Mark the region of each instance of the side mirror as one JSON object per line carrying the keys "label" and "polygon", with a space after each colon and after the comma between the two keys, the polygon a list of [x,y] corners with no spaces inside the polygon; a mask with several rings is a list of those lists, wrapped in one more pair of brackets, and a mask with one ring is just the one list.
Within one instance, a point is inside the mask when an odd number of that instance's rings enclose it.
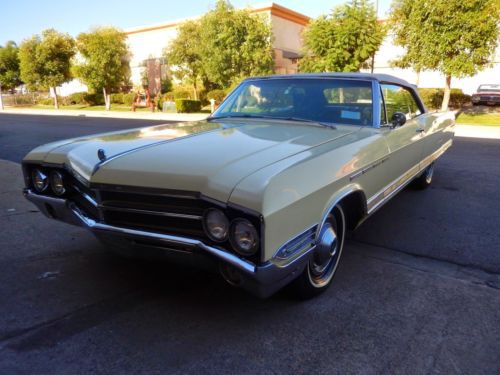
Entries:
{"label": "side mirror", "polygon": [[391,119],[391,123],[393,128],[404,125],[406,122],[406,116],[404,113],[400,112],[396,112],[392,115]]}

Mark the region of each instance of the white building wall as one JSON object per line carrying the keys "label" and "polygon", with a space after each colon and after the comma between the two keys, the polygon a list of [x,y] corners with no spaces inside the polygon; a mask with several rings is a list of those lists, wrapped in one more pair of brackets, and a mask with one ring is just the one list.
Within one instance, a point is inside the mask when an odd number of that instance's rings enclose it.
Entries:
{"label": "white building wall", "polygon": [[128,35],[127,41],[132,55],[130,63],[131,69],[131,80],[135,86],[141,83],[141,74],[143,70],[143,61],[150,58],[159,58],[163,56],[164,50],[177,35],[177,29],[176,25],[171,27],[141,32]]}
{"label": "white building wall", "polygon": [[[390,34],[384,41],[380,49],[375,56],[375,64],[374,73],[381,73],[393,75],[406,80],[413,84],[418,84],[422,88],[442,88],[445,84],[445,78],[443,74],[435,71],[422,71],[418,77],[416,72],[410,69],[404,69],[394,68],[390,66],[391,61],[396,59],[404,53],[404,48],[393,45],[393,39]],[[460,78],[452,78],[452,88],[462,89],[465,94],[473,94],[479,85],[485,83],[500,83],[500,46],[496,52],[496,56],[494,57],[492,66],[485,69],[472,77]]]}
{"label": "white building wall", "polygon": [[[58,87],[57,86],[56,92],[57,90],[57,95],[62,96],[67,96],[73,93],[78,92],[86,92],[88,91],[88,87],[78,79],[74,79],[70,81]],[[51,96],[53,96],[53,93],[51,93]]]}

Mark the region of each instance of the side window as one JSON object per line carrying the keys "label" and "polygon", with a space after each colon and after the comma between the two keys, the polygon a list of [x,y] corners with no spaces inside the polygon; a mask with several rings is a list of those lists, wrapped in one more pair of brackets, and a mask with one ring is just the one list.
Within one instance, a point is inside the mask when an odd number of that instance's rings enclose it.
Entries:
{"label": "side window", "polygon": [[385,103],[387,119],[389,122],[395,112],[403,112],[406,116],[407,120],[414,118],[422,113],[417,103],[409,90],[401,86],[389,84],[382,84],[381,87]]}

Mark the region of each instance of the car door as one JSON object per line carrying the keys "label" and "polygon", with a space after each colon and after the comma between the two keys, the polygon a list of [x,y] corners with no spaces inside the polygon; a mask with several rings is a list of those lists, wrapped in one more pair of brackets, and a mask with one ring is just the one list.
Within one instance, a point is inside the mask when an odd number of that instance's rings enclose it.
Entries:
{"label": "car door", "polygon": [[[424,128],[421,123],[421,116],[424,112],[419,102],[415,98],[411,89],[391,83],[381,83],[382,107],[381,132],[387,143],[390,153],[385,165],[385,171],[387,175],[387,180],[389,185],[393,185],[388,191],[386,195],[405,183],[419,171],[419,164],[422,158],[424,145]],[[406,118],[406,122],[401,126],[392,127],[391,122],[392,116],[397,112],[403,113]]]}
{"label": "car door", "polygon": [[427,113],[422,116],[421,124],[425,131],[425,138],[422,159],[424,164],[420,167],[425,167],[430,162],[434,160],[434,155],[447,147],[452,139],[454,134],[452,126],[454,123],[454,115],[449,112],[444,113]]}

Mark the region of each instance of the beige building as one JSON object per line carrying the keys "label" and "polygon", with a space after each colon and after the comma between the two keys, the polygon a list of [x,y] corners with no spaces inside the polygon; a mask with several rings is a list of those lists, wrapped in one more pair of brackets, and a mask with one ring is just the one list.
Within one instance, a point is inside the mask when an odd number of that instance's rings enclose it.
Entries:
{"label": "beige building", "polygon": [[[178,26],[188,19],[183,19],[152,25],[137,27],[125,30],[132,55],[131,63],[132,81],[134,85],[141,85],[145,69],[149,77],[156,77],[148,85],[155,91],[160,89],[160,78],[165,72],[165,67],[163,59],[163,51],[176,36]],[[248,8],[251,13],[261,14],[270,21],[274,37],[273,41],[275,54],[275,73],[280,74],[297,73],[297,64],[302,47],[301,33],[310,21],[309,17],[305,15],[271,2],[254,6]],[[400,69],[392,68],[390,63],[404,52],[402,48],[394,46],[391,35],[389,35],[375,56],[375,72],[390,74],[416,84],[420,87],[443,87],[445,79],[443,75],[437,72],[429,71],[422,72],[418,75],[410,69]],[[472,94],[481,83],[500,83],[500,47],[492,62],[491,66],[474,76],[462,79],[452,79],[452,87],[462,89],[465,93]],[[60,95],[66,95],[71,92],[86,90],[85,86],[80,84],[75,80],[60,88]]]}
{"label": "beige building", "polygon": [[[178,26],[187,19],[166,22],[159,24],[133,28],[125,30],[128,37],[128,42],[132,55],[131,64],[132,82],[137,85],[141,83],[144,70],[148,70],[148,77],[156,77],[154,83],[149,82],[150,86],[159,89],[159,78],[162,73],[163,59],[162,60],[163,51],[176,36]],[[275,53],[275,72],[281,74],[297,73],[297,61],[301,48],[301,33],[310,20],[309,17],[274,3],[265,3],[248,8],[250,12],[263,15],[270,22],[273,33],[273,45]]]}

